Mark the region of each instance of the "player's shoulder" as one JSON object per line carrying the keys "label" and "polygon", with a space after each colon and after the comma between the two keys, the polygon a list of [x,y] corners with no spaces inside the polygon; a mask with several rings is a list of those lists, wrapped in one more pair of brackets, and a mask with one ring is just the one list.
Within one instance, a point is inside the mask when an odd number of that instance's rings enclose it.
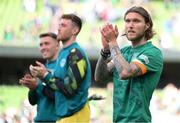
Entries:
{"label": "player's shoulder", "polygon": [[82,59],[84,56],[82,51],[81,50],[81,49],[75,47],[75,48],[70,49],[70,54],[69,52],[68,58],[69,60],[73,60]]}
{"label": "player's shoulder", "polygon": [[78,54],[76,55],[80,54],[84,54],[83,53],[82,49],[75,47],[71,49],[70,50],[70,54]]}
{"label": "player's shoulder", "polygon": [[126,45],[128,46],[123,46],[121,49],[120,48],[121,52],[125,52],[131,50],[132,48],[132,46],[130,45]]}

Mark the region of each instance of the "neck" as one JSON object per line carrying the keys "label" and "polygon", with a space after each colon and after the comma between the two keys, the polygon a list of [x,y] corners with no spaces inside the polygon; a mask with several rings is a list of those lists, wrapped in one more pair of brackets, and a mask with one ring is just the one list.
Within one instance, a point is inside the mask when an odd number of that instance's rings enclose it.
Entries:
{"label": "neck", "polygon": [[52,58],[48,59],[47,58],[47,62],[51,62],[56,60],[58,56],[58,52],[59,54],[58,50],[56,53]]}
{"label": "neck", "polygon": [[133,41],[131,41],[133,47],[135,47],[145,44],[147,42],[144,37],[139,40]]}
{"label": "neck", "polygon": [[63,47],[67,47],[73,43],[73,41],[74,43],[76,39],[77,38],[74,37],[70,38],[70,39],[66,41],[62,41]]}

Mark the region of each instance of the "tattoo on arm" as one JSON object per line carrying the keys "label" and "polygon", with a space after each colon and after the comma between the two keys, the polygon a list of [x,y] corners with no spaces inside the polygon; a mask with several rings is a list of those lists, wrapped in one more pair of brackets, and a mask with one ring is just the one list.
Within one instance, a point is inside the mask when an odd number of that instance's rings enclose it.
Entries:
{"label": "tattoo on arm", "polygon": [[132,63],[130,64],[132,69],[131,72],[132,77],[138,76],[142,74],[141,68],[136,65]]}
{"label": "tattoo on arm", "polygon": [[111,60],[111,61],[107,63],[107,68],[110,73],[112,73],[112,72],[115,67],[114,62],[113,64],[113,60]]}
{"label": "tattoo on arm", "polygon": [[124,70],[126,70],[130,72],[130,64],[125,60],[120,51],[118,45],[115,45],[110,47],[111,55],[112,58],[114,62],[114,64],[118,72],[120,73]]}
{"label": "tattoo on arm", "polygon": [[119,49],[118,44],[114,44],[110,46],[111,56],[113,60],[115,67],[119,73],[120,75],[121,73],[121,78],[125,78],[124,79],[132,77],[138,76],[142,74],[141,68],[136,65],[137,64],[132,63],[128,63],[124,58],[121,53]]}
{"label": "tattoo on arm", "polygon": [[112,81],[112,76],[109,70],[111,69],[108,69],[107,62],[108,61],[105,61],[102,57],[101,55],[100,58],[99,57],[98,61],[96,65],[95,74],[95,80],[97,81],[101,81],[99,82],[104,81]]}

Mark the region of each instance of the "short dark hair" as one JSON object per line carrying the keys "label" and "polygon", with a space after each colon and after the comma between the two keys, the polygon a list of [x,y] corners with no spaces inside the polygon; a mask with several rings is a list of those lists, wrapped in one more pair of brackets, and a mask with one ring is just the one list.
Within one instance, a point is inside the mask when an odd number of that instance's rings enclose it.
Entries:
{"label": "short dark hair", "polygon": [[153,23],[150,15],[143,7],[139,7],[135,6],[133,7],[128,10],[127,11],[124,16],[124,21],[126,16],[126,15],[131,12],[135,12],[139,14],[144,18],[145,22],[145,23],[149,23],[150,25],[150,26],[145,32],[145,37],[147,40],[151,39],[154,35],[155,33],[152,28],[153,28]]}
{"label": "short dark hair", "polygon": [[78,26],[79,30],[77,34],[79,33],[82,27],[82,22],[81,18],[74,14],[63,14],[60,19],[68,19],[72,21],[73,22]]}
{"label": "short dark hair", "polygon": [[42,38],[48,36],[56,40],[57,39],[57,35],[56,34],[51,32],[46,32],[48,33],[41,33],[39,36],[39,38]]}

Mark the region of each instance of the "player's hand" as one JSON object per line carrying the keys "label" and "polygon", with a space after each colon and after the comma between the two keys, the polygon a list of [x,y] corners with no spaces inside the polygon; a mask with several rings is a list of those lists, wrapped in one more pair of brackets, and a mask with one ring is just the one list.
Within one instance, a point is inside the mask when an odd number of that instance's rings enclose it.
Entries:
{"label": "player's hand", "polygon": [[38,86],[37,79],[33,77],[29,74],[25,74],[24,77],[19,80],[19,83],[25,86],[31,90],[37,89],[35,88]]}
{"label": "player's hand", "polygon": [[35,77],[36,77],[36,71],[34,69],[35,66],[31,65],[29,66],[29,70],[32,76]]}
{"label": "player's hand", "polygon": [[101,33],[103,37],[104,37],[107,42],[116,42],[117,38],[119,34],[119,32],[117,27],[116,24],[114,28],[113,25],[109,23],[108,23],[102,28]]}
{"label": "player's hand", "polygon": [[44,77],[47,72],[46,67],[45,68],[44,64],[41,63],[37,61],[36,62],[37,65],[36,66],[30,65],[29,68],[32,75],[32,76],[37,77],[41,79]]}
{"label": "player's hand", "polygon": [[101,39],[102,45],[104,50],[109,50],[109,47],[108,42],[103,35],[102,29],[100,29],[101,35]]}
{"label": "player's hand", "polygon": [[117,25],[116,24],[114,30],[115,28],[115,35],[117,39],[119,34],[119,33]]}

